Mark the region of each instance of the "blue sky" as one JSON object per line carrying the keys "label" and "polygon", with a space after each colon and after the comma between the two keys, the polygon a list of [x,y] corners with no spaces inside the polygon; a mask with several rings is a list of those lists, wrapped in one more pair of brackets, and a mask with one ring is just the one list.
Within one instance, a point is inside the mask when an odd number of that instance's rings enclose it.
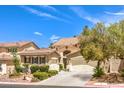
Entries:
{"label": "blue sky", "polygon": [[110,24],[108,23],[113,23],[118,21],[124,18],[124,6],[58,6],[44,6],[40,5],[42,6],[0,6],[0,42],[4,42],[23,41],[34,41],[40,47],[48,47],[48,45],[52,42],[56,42],[58,39],[66,37],[72,37],[72,36],[80,34],[80,33],[85,25],[87,25],[90,27],[91,27],[98,22],[102,21],[103,22],[107,25],[106,26]]}

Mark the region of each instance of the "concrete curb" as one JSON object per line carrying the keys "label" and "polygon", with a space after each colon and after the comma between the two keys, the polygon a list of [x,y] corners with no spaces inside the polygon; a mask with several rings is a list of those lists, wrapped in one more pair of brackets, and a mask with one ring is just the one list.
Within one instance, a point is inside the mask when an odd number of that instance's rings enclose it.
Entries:
{"label": "concrete curb", "polygon": [[16,82],[0,82],[0,84],[11,84],[15,85],[13,84],[20,85],[40,85],[39,82],[33,83],[28,83]]}
{"label": "concrete curb", "polygon": [[83,86],[89,88],[124,88],[124,84],[114,84],[102,83],[87,83]]}

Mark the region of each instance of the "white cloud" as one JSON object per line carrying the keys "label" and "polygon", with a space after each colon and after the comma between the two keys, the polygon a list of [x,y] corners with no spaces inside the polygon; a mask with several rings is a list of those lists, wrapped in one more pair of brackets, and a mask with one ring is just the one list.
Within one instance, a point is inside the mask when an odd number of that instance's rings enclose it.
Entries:
{"label": "white cloud", "polygon": [[47,5],[41,5],[40,7],[46,8],[53,11],[57,12],[58,10],[55,8],[51,6]]}
{"label": "white cloud", "polygon": [[34,32],[35,35],[42,36],[43,34],[39,32]]}
{"label": "white cloud", "polygon": [[53,19],[64,22],[69,23],[71,22],[65,19],[60,18],[58,17],[45,12],[40,11],[29,7],[27,6],[19,6],[22,8],[26,10],[31,13],[41,17],[46,17],[52,19]]}
{"label": "white cloud", "polygon": [[94,24],[98,23],[99,21],[100,23],[100,20],[95,18],[93,18],[89,16],[83,18],[93,23]]}
{"label": "white cloud", "polygon": [[104,11],[105,14],[101,17],[101,21],[102,19],[104,21],[106,25],[108,25],[112,23],[119,22],[119,21],[124,19],[124,10],[119,10],[121,11],[115,12]]}
{"label": "white cloud", "polygon": [[57,19],[57,17],[52,15],[38,10],[25,6],[21,6],[21,7],[30,12],[37,15],[37,16],[46,17],[54,19]]}
{"label": "white cloud", "polygon": [[92,17],[83,9],[79,6],[73,6],[69,7],[76,15],[83,19],[87,20],[92,23],[95,24],[98,22],[100,22],[100,20],[96,18]]}
{"label": "white cloud", "polygon": [[54,35],[53,34],[50,38],[50,41],[53,43],[59,40],[57,39],[60,39],[60,36]]}
{"label": "white cloud", "polygon": [[48,5],[40,5],[41,8],[45,8],[58,14],[61,14],[61,16],[71,19],[74,19],[69,15],[68,15],[61,11],[52,6]]}
{"label": "white cloud", "polygon": [[123,10],[122,12],[111,12],[105,11],[106,14],[118,16],[123,16],[124,14]]}

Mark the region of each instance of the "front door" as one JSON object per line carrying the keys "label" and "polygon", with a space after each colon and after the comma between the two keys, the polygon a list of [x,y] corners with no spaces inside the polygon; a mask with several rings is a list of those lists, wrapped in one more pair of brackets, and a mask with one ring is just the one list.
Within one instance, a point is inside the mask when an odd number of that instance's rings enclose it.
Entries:
{"label": "front door", "polygon": [[67,58],[63,58],[64,68],[65,69],[67,69]]}

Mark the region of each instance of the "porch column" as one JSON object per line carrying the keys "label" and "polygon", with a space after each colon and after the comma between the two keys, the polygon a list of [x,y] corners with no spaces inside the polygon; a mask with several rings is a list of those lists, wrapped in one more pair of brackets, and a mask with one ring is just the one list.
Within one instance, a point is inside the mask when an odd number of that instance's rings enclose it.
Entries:
{"label": "porch column", "polygon": [[27,56],[25,56],[25,63],[27,63]]}
{"label": "porch column", "polygon": [[32,56],[30,56],[30,62],[32,65]]}
{"label": "porch column", "polygon": [[43,56],[45,57],[45,64],[48,64],[48,60],[47,56]]}
{"label": "porch column", "polygon": [[32,65],[34,61],[33,55],[32,58]]}
{"label": "porch column", "polygon": [[38,64],[40,64],[40,57],[38,55]]}

